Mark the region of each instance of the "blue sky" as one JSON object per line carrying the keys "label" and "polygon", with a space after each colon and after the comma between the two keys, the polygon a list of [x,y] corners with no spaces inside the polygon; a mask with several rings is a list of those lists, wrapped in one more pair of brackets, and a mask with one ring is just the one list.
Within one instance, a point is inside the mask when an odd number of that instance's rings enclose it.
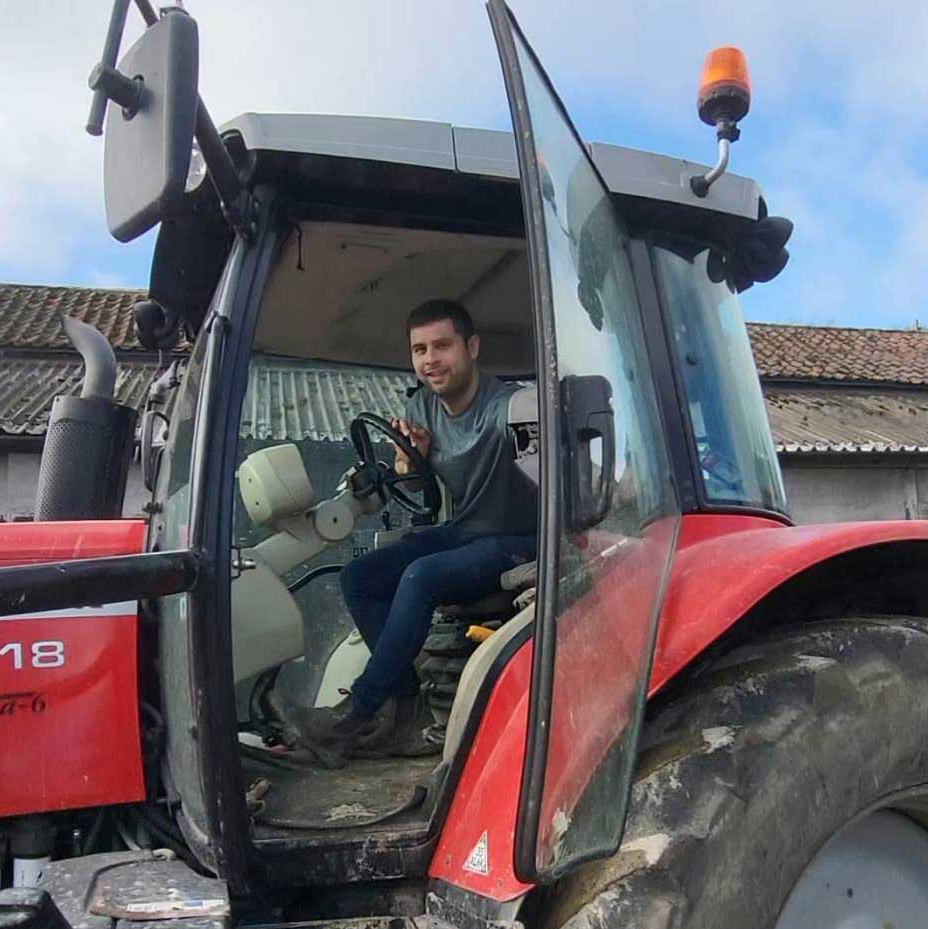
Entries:
{"label": "blue sky", "polygon": [[[748,55],[754,86],[753,105],[734,150],[732,169],[758,179],[772,211],[796,222],[789,267],[779,279],[743,295],[745,315],[756,320],[881,327],[928,325],[928,38],[928,2],[904,0],[889,7],[852,0],[808,0],[803,4],[723,0],[625,0],[513,0],[513,8],[585,137],[711,162],[715,135],[696,118],[695,94],[703,58],[715,45],[738,44]],[[217,123],[245,110],[361,113],[441,119],[462,124],[506,128],[508,117],[494,48],[482,3],[360,0],[344,4],[187,0],[201,30],[201,92]],[[106,2],[82,6],[79,14],[66,0],[50,0],[41,7],[5,3],[0,14],[0,198],[6,220],[0,226],[0,281],[145,287],[153,236],[125,247],[108,238],[102,210],[102,144],[82,132],[89,101],[85,77],[99,54],[108,15]]]}

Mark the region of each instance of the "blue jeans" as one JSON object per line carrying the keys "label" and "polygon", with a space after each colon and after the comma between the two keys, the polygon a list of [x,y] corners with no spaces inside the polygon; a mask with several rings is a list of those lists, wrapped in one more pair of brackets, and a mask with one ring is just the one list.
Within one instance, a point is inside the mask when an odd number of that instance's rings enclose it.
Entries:
{"label": "blue jeans", "polygon": [[435,607],[439,605],[475,601],[499,589],[500,573],[536,558],[536,535],[473,535],[448,524],[411,531],[395,543],[361,556],[346,565],[340,573],[340,583],[345,602],[360,633],[371,652],[371,658],[351,689],[358,711],[371,715],[391,696],[418,694],[420,683],[412,665],[427,636]]}

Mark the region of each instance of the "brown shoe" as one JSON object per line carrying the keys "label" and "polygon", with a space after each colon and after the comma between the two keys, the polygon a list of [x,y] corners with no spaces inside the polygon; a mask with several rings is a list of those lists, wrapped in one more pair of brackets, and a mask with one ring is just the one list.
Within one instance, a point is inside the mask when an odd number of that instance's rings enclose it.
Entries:
{"label": "brown shoe", "polygon": [[293,722],[300,743],[314,753],[325,766],[333,768],[343,767],[355,746],[364,738],[374,738],[390,726],[389,714],[384,714],[379,711],[372,716],[361,713],[349,691],[342,701],[331,707],[300,708],[293,715]]}
{"label": "brown shoe", "polygon": [[363,735],[349,752],[350,756],[359,758],[418,757],[440,753],[443,747],[424,738],[424,730],[434,721],[423,700],[421,694],[391,697],[384,706],[389,724],[373,733]]}

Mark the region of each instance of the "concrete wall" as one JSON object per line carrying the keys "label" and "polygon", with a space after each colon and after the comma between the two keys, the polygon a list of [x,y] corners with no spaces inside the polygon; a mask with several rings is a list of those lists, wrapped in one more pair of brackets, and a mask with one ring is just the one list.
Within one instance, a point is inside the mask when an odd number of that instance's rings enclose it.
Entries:
{"label": "concrete wall", "polygon": [[844,465],[833,462],[806,463],[801,460],[797,461],[783,460],[783,476],[794,522],[802,524],[863,520],[928,518],[928,466],[910,464],[894,467],[878,460],[864,465]]}
{"label": "concrete wall", "polygon": [[[0,519],[7,521],[33,517],[41,453],[0,453]],[[124,517],[142,515],[142,507],[148,500],[150,495],[142,485],[140,468],[138,462],[133,461],[128,476]]]}

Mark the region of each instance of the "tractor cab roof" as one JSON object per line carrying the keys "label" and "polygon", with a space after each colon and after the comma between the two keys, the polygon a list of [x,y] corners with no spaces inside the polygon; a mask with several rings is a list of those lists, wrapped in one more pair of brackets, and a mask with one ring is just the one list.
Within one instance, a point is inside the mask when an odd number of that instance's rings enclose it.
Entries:
{"label": "tractor cab roof", "polygon": [[[457,127],[447,123],[377,117],[244,113],[222,126],[222,136],[251,187],[269,186],[285,199],[292,228],[308,223],[339,224],[439,232],[520,240],[524,236],[522,199],[513,136],[508,132]],[[604,143],[590,143],[588,149],[619,207],[631,235],[674,235],[717,244],[736,252],[767,211],[758,185],[751,179],[725,173],[702,200],[692,192],[689,179],[707,168],[685,160]],[[205,315],[231,242],[231,231],[222,216],[212,185],[202,183],[183,216],[162,226],[152,268],[150,295],[195,333]]]}
{"label": "tractor cab roof", "polygon": [[[512,181],[519,179],[513,134],[503,131],[458,127],[444,122],[361,116],[244,113],[223,126],[223,135],[238,135],[244,148],[250,152],[285,153],[314,160],[320,157],[379,163]],[[722,175],[706,198],[701,199],[692,192],[689,181],[693,175],[704,173],[709,167],[677,158],[596,142],[588,144],[589,151],[611,192],[622,198],[645,199],[753,220],[757,219],[762,193],[754,180],[731,174]]]}

